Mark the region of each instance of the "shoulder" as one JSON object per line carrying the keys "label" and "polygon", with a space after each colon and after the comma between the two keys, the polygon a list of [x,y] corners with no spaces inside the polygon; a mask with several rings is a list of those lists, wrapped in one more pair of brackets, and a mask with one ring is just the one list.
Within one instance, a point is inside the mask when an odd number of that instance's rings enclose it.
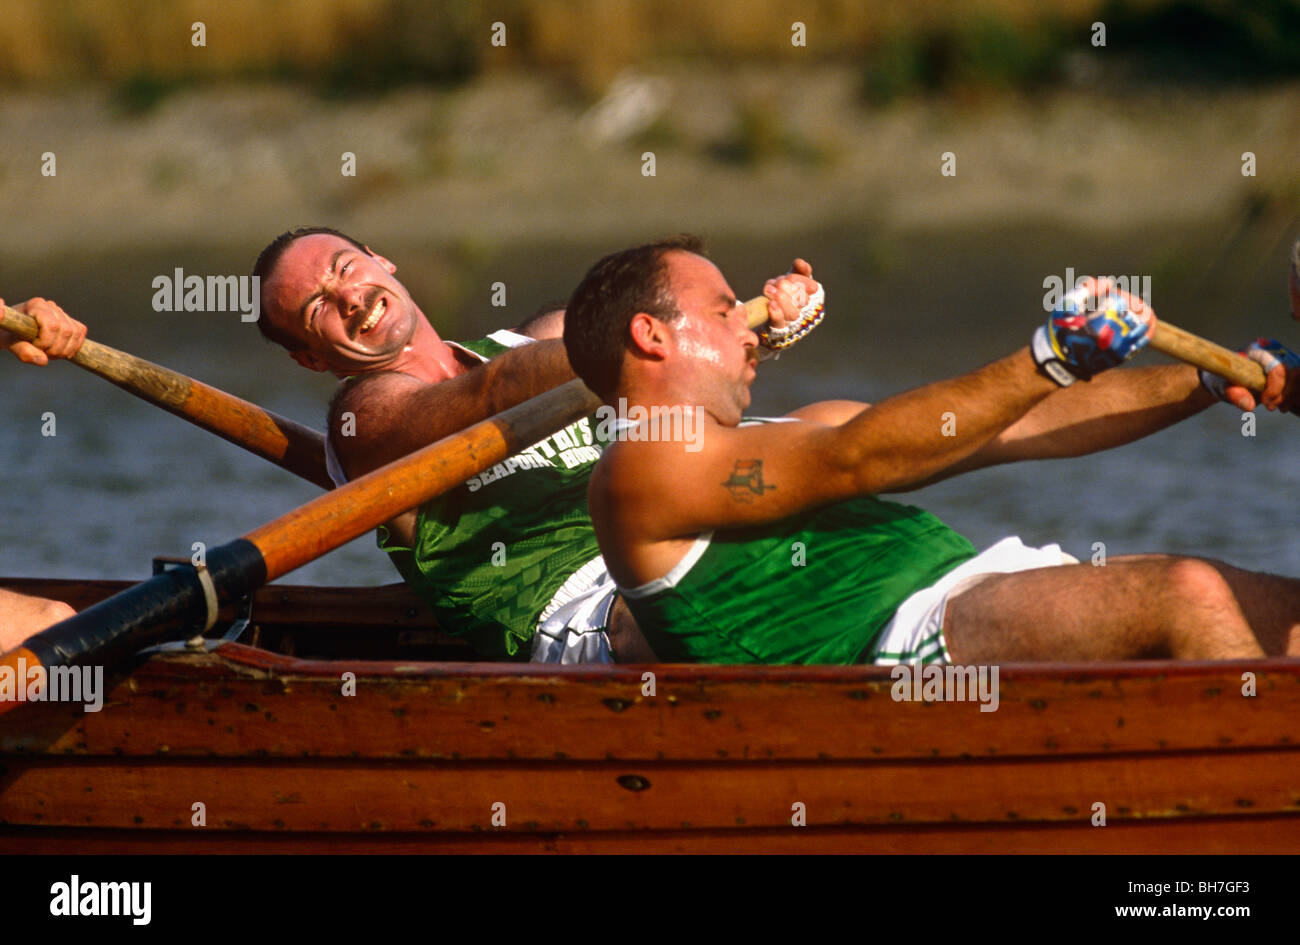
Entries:
{"label": "shoulder", "polygon": [[424,385],[422,381],[406,373],[395,371],[385,371],[370,374],[356,375],[345,379],[337,388],[330,402],[327,413],[329,427],[332,431],[342,414],[348,411],[359,414],[363,412],[368,413],[387,404],[414,389]]}
{"label": "shoulder", "polygon": [[564,329],[565,313],[563,306],[550,306],[535,314],[515,328],[513,332],[531,339],[540,340],[562,338]]}
{"label": "shoulder", "polygon": [[685,476],[696,466],[710,463],[716,454],[727,451],[742,428],[725,426],[714,423],[675,423],[661,418],[658,422],[614,426],[613,441],[604,447],[601,460],[592,478],[593,489],[603,489],[621,497],[645,494],[660,495],[663,489]]}

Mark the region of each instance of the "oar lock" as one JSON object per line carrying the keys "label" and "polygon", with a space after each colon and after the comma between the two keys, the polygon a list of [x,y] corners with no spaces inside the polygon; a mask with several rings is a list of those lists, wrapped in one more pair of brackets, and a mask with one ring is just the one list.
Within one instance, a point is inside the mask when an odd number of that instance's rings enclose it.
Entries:
{"label": "oar lock", "polygon": [[178,568],[189,568],[195,572],[204,593],[206,612],[202,620],[194,623],[195,635],[183,641],[173,641],[159,644],[143,649],[141,653],[211,650],[225,643],[236,641],[252,623],[253,595],[245,595],[236,602],[236,618],[220,638],[209,638],[204,635],[216,624],[220,608],[215,586],[205,561],[196,565],[191,558],[175,556],[155,556],[152,561],[152,575],[159,575]]}

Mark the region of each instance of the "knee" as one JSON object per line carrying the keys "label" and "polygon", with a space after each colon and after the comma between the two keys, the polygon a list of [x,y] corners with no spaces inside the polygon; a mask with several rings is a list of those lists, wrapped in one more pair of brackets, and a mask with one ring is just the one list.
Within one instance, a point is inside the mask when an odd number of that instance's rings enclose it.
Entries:
{"label": "knee", "polygon": [[1231,588],[1219,569],[1212,562],[1195,558],[1170,558],[1165,568],[1163,578],[1166,590],[1180,599],[1204,603],[1227,601],[1233,597]]}
{"label": "knee", "polygon": [[45,629],[71,617],[76,614],[75,609],[63,602],[50,600],[46,602],[37,618],[33,632]]}

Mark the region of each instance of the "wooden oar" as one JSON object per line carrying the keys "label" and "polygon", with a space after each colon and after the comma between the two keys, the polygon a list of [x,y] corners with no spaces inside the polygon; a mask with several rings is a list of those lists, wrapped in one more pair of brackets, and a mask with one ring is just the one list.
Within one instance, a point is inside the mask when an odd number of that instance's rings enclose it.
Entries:
{"label": "wooden oar", "polygon": [[1264,389],[1266,378],[1262,366],[1238,353],[1197,336],[1160,319],[1149,343],[1151,348],[1222,377],[1257,393]]}
{"label": "wooden oar", "polygon": [[[131,393],[254,453],[326,489],[334,486],[326,470],[323,434],[232,395],[150,362],[87,339],[71,361]],[[38,335],[38,326],[33,318],[6,306],[0,313],[0,327],[26,340],[32,340]]]}
{"label": "wooden oar", "polygon": [[[213,620],[217,608],[361,535],[592,412],[601,404],[598,398],[576,379],[349,483],[233,541],[208,551],[204,568],[176,568],[123,591],[28,639],[18,648],[0,657],[0,671],[22,675],[34,668],[91,662],[110,663],[147,645],[171,638],[183,638]],[[0,701],[0,714],[19,703]]]}

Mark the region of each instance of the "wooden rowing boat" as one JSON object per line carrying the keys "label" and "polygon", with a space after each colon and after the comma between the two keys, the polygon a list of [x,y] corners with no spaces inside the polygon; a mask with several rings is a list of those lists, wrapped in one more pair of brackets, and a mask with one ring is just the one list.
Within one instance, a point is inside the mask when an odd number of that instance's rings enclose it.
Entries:
{"label": "wooden rowing boat", "polygon": [[[867,667],[737,667],[665,665],[580,668],[475,663],[403,587],[342,589],[271,586],[256,593],[250,627],[240,641],[157,652],[111,677],[103,711],[88,714],[77,704],[31,703],[0,718],[0,852],[577,851],[1207,852],[1300,851],[1300,660],[1239,663],[1003,666],[998,711],[981,713],[973,702],[894,702],[889,670]],[[0,585],[86,605],[125,586],[122,582],[7,580]],[[1242,697],[1243,673],[1253,673],[1256,696]],[[356,695],[343,695],[344,673],[356,674]],[[1099,804],[1105,804],[1105,826],[1094,826]],[[193,825],[201,803],[206,826]]]}

